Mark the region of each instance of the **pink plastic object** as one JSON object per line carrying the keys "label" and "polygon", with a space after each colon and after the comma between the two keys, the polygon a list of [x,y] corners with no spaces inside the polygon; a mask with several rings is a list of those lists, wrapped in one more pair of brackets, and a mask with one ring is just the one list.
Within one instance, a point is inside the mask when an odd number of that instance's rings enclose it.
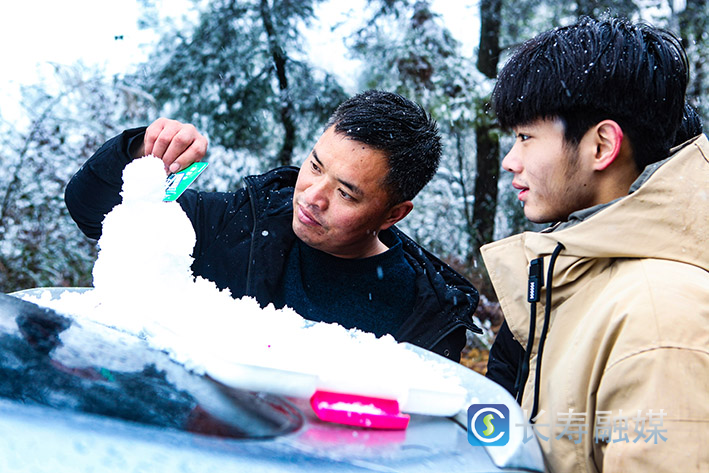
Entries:
{"label": "pink plastic object", "polygon": [[310,402],[313,409],[318,418],[324,421],[369,428],[380,429],[403,430],[408,426],[410,415],[400,413],[398,402],[394,400],[357,395],[322,391],[316,391],[311,397]]}

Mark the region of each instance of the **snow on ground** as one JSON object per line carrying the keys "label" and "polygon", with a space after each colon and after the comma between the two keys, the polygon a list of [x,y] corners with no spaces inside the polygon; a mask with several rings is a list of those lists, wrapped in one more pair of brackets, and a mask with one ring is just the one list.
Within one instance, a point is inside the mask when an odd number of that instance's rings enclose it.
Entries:
{"label": "snow on ground", "polygon": [[[278,310],[271,305],[262,309],[253,298],[233,299],[228,290],[220,290],[210,281],[192,275],[190,268],[195,237],[190,221],[176,202],[163,202],[165,178],[162,160],[149,156],[131,162],[124,170],[123,202],[105,216],[98,257],[93,270],[94,289],[84,293],[66,293],[53,301],[47,292],[39,297],[25,298],[73,317],[78,322],[85,320],[105,325],[142,338],[155,348],[167,352],[174,360],[199,373],[206,373],[233,386],[308,397],[316,388],[355,394],[395,398],[405,406],[411,392],[442,392],[441,402],[453,402],[452,411],[462,407],[464,394],[460,381],[445,364],[427,361],[398,343],[389,335],[380,338],[358,330],[348,330],[337,324],[316,323],[306,320],[289,308]],[[430,406],[433,414],[446,406]]]}

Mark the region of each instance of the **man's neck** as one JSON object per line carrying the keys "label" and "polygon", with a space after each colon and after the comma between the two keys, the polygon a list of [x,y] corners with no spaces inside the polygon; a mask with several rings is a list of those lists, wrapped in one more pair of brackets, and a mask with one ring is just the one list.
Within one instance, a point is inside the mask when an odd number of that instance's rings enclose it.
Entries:
{"label": "man's neck", "polygon": [[624,141],[619,154],[611,165],[598,173],[595,184],[597,188],[596,199],[594,205],[599,205],[607,203],[628,195],[631,187],[640,174],[634,159],[630,145],[627,141]]}
{"label": "man's neck", "polygon": [[[359,250],[355,253],[349,253],[348,255],[336,254],[328,252],[327,253],[335,257],[343,259],[358,259],[371,257],[386,252],[390,247],[381,240],[382,232],[380,232]],[[351,255],[355,254],[355,256]]]}

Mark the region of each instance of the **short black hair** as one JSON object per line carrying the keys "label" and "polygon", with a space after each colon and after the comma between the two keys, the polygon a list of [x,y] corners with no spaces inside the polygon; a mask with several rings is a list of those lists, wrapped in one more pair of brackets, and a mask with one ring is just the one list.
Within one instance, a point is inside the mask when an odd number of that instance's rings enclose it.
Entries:
{"label": "short black hair", "polygon": [[681,125],[677,133],[675,140],[675,145],[679,145],[682,144],[688,140],[695,137],[703,132],[703,122],[697,110],[690,104],[686,103],[684,108],[684,112]]}
{"label": "short black hair", "polygon": [[560,118],[565,126],[565,140],[576,146],[591,126],[605,119],[615,120],[620,126],[632,145],[634,160],[640,172],[648,164],[666,158],[681,124],[689,73],[688,59],[679,39],[671,32],[643,23],[633,24],[626,19],[605,16],[599,20],[583,16],[575,24],[546,31],[522,44],[512,55],[500,72],[493,93],[493,108],[502,127],[509,128],[530,123],[537,119]]}
{"label": "short black hair", "polygon": [[382,184],[387,188],[391,205],[413,199],[424,186],[430,181],[437,171],[442,151],[441,139],[436,121],[418,104],[396,93],[376,90],[368,90],[352,97],[341,104],[330,117],[325,129],[334,126],[335,132],[343,134],[355,141],[360,142],[385,153],[387,157],[389,170]]}

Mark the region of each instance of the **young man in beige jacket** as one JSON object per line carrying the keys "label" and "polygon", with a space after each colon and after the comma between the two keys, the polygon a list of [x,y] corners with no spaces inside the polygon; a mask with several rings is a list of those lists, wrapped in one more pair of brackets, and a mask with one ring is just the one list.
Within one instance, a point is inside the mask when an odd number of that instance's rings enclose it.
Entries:
{"label": "young man in beige jacket", "polygon": [[[612,18],[597,20],[585,18],[573,25],[544,32],[518,48],[501,71],[493,94],[494,108],[501,125],[514,131],[517,140],[503,161],[503,167],[514,174],[513,183],[528,219],[535,222],[556,222],[540,233],[527,232],[484,246],[482,252],[506,320],[492,349],[488,376],[508,388],[525,409],[530,425],[521,427],[538,436],[550,472],[709,471],[709,186],[709,143],[699,127],[682,126],[685,94],[689,75],[687,57],[678,38],[665,30]],[[685,135],[698,135],[672,149]]]}

